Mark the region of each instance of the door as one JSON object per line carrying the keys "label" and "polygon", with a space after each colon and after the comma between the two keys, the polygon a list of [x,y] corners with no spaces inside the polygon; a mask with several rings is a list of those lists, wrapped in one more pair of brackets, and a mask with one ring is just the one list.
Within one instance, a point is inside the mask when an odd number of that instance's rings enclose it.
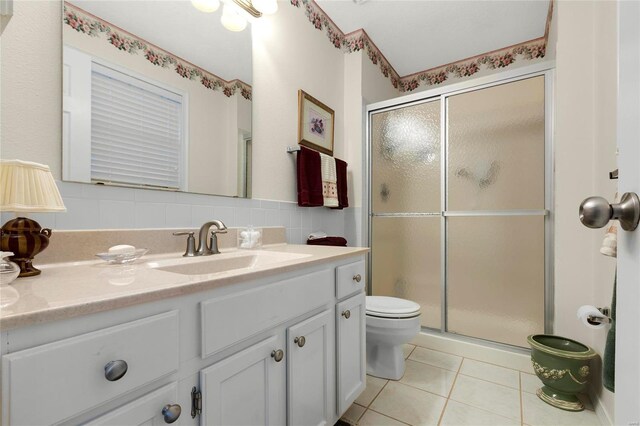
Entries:
{"label": "door", "polygon": [[176,404],[177,400],[177,387],[176,383],[172,383],[137,399],[92,421],[85,424],[94,426],[103,425],[129,425],[160,426],[172,421],[176,424],[181,424],[179,419],[188,417],[188,413],[184,411],[190,407],[181,407]]}
{"label": "door", "polygon": [[220,425],[228,426],[265,425],[285,425],[286,388],[285,381],[285,355],[277,352],[283,348],[283,342],[281,336],[273,336],[205,369],[200,372],[200,380],[202,396],[202,405],[201,424],[209,426]]}
{"label": "door", "polygon": [[[640,397],[640,347],[640,286],[640,229],[633,232],[620,231],[617,253],[618,265],[616,336],[616,391],[615,424],[638,424],[640,420],[640,405],[638,401]],[[631,192],[640,193],[640,115],[640,3],[620,1],[618,5],[619,38],[618,43],[619,61],[618,110],[619,186],[620,193]]]}
{"label": "door", "polygon": [[333,400],[332,396],[335,383],[333,372],[334,358],[334,331],[333,310],[327,310],[291,327],[287,330],[288,382],[288,425],[324,425],[333,418]]}
{"label": "door", "polygon": [[336,307],[337,354],[337,388],[338,416],[342,415],[351,405],[364,389],[366,385],[366,350],[365,337],[366,333],[365,310],[365,293],[360,293],[340,303]]}

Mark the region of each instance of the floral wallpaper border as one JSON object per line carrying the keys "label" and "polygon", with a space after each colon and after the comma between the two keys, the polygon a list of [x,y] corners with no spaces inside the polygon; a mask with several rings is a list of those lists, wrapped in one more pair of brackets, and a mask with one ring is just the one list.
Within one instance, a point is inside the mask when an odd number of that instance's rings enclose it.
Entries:
{"label": "floral wallpaper border", "polygon": [[238,79],[227,81],[203,69],[193,65],[168,52],[149,44],[132,34],[116,28],[109,23],[65,1],[64,6],[63,21],[73,29],[88,36],[97,37],[105,35],[106,41],[119,50],[132,54],[142,53],[151,64],[175,71],[180,77],[200,82],[204,87],[216,91],[221,91],[225,96],[230,97],[238,93],[247,100],[252,100],[252,86]]}
{"label": "floral wallpaper border", "polygon": [[383,75],[390,79],[391,84],[401,92],[408,92],[414,90],[422,85],[439,85],[452,78],[468,78],[484,69],[493,69],[504,68],[513,64],[518,60],[531,60],[545,57],[549,27],[553,8],[553,0],[550,4],[544,36],[536,39],[441,66],[402,77],[397,72],[368,35],[364,29],[360,29],[345,35],[314,0],[290,0],[291,5],[304,9],[306,16],[316,29],[325,32],[333,46],[347,53],[351,53],[363,50],[374,65],[378,65]]}

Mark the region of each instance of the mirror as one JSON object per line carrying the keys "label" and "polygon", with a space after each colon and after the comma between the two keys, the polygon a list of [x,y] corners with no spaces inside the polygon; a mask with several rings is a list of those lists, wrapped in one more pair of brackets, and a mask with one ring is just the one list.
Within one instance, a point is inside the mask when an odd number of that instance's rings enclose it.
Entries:
{"label": "mirror", "polygon": [[252,46],[250,25],[239,33],[223,28],[220,18],[223,7],[212,13],[201,12],[189,1],[151,0],[109,1],[101,0],[74,0],[63,4],[63,180],[238,197],[251,197]]}

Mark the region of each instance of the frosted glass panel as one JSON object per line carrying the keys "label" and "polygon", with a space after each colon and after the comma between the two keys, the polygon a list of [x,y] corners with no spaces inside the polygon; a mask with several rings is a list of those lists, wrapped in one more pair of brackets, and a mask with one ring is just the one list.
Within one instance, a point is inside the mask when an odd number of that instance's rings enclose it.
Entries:
{"label": "frosted glass panel", "polygon": [[372,224],[372,295],[391,296],[412,300],[420,304],[422,309],[421,316],[422,326],[440,328],[441,320],[440,227],[441,217],[374,217]]}
{"label": "frosted glass panel", "polygon": [[544,216],[503,216],[499,217],[456,217],[447,219],[447,239],[448,331],[523,347],[527,346],[526,337],[531,334],[544,332]]}
{"label": "frosted glass panel", "polygon": [[448,210],[459,210],[544,209],[544,137],[545,133],[544,110],[544,77],[541,76],[449,97],[447,105],[448,145]]}
{"label": "frosted glass panel", "polygon": [[440,101],[438,100],[372,115],[371,140],[372,172],[372,184],[371,193],[374,213],[420,212],[440,212],[440,206]]}

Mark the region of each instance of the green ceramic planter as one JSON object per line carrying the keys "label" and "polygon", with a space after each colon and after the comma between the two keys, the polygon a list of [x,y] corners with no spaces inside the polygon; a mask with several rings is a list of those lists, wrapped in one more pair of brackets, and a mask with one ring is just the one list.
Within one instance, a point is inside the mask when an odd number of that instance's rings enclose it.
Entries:
{"label": "green ceramic planter", "polygon": [[590,361],[597,356],[594,350],[587,346],[571,339],[552,335],[537,334],[529,336],[527,339],[532,349],[531,356],[534,371],[545,385],[537,391],[538,397],[547,403],[558,408],[570,411],[582,411],[585,407],[576,395],[586,390],[590,379]]}

